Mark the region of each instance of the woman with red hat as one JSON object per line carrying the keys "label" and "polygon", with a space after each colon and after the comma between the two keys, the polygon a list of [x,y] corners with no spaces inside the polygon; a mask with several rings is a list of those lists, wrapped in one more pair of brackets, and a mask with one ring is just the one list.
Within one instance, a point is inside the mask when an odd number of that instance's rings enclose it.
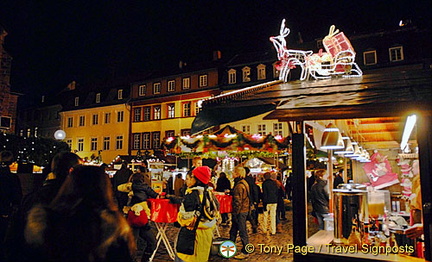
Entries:
{"label": "woman with red hat", "polygon": [[[187,175],[186,180],[187,187],[184,199],[180,207],[178,215],[178,223],[182,226],[176,243],[183,243],[177,246],[176,250],[177,252],[176,261],[197,261],[202,262],[208,260],[212,243],[213,231],[216,225],[216,221],[219,216],[219,204],[213,193],[208,187],[211,176],[211,170],[206,166],[200,166],[193,169],[192,173]],[[193,242],[189,245],[182,232],[196,229],[196,233]]]}

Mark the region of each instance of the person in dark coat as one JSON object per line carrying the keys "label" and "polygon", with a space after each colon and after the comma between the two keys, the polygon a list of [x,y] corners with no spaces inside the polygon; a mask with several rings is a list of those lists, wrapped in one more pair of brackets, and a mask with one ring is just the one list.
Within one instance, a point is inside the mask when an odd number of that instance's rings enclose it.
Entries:
{"label": "person in dark coat", "polygon": [[335,174],[333,185],[333,188],[336,189],[339,187],[337,186],[344,183],[343,178],[343,171],[345,170],[341,169]]}
{"label": "person in dark coat", "polygon": [[61,187],[69,174],[75,167],[79,166],[82,162],[81,158],[76,154],[65,151],[55,155],[51,161],[50,165],[51,172],[48,173],[45,179],[40,187],[36,188],[24,197],[21,203],[19,214],[19,220],[16,225],[12,229],[12,234],[15,238],[7,240],[8,249],[6,255],[9,260],[24,261],[32,261],[34,256],[31,252],[31,249],[27,248],[27,244],[24,239],[24,228],[27,222],[28,214],[33,207],[39,204],[45,206],[49,205],[58,193]]}
{"label": "person in dark coat", "polygon": [[133,172],[128,168],[126,163],[124,161],[121,165],[121,168],[117,171],[116,172],[113,177],[113,187],[118,206],[120,210],[124,209],[122,208],[127,205],[128,197],[128,193],[119,191],[118,188],[119,185],[123,184],[128,182]]}
{"label": "person in dark coat", "polygon": [[[158,198],[159,195],[145,182],[145,178],[143,173],[134,173],[131,178],[132,186],[132,191],[133,195],[130,201],[130,205],[134,210],[134,205],[139,205],[144,201],[146,206],[146,201],[150,198]],[[144,262],[149,261],[156,247],[156,238],[153,232],[149,223],[141,227],[132,227],[136,240],[138,240],[138,235],[146,243],[146,247],[143,251],[143,253],[141,261]]]}
{"label": "person in dark coat", "polygon": [[[216,226],[216,222],[219,212],[219,204],[211,189],[208,184],[211,177],[211,170],[206,166],[195,167],[191,174],[187,174],[186,181],[187,189],[185,193],[184,199],[180,206],[178,216],[178,222],[181,227],[181,231],[185,229],[185,228],[191,230],[196,226],[195,240],[191,243],[187,244],[184,243],[189,239],[182,239],[182,234],[178,235],[176,253],[175,261],[196,262],[208,261],[213,238],[213,231]],[[185,254],[180,244],[184,246],[189,245],[194,245],[194,250],[193,254]],[[194,219],[197,214],[197,211],[199,211],[199,220]]]}
{"label": "person in dark coat", "polygon": [[320,230],[324,230],[324,220],[323,222],[324,215],[329,213],[329,194],[326,188],[328,175],[326,174],[326,170],[320,169],[315,172],[316,181],[311,188],[311,201],[314,212],[318,220]]}
{"label": "person in dark coat", "polygon": [[79,166],[74,168],[72,172],[66,179],[59,192],[54,199],[48,206],[38,204],[30,210],[25,230],[25,238],[30,247],[35,251],[31,261],[132,261],[135,250],[135,245],[132,231],[126,220],[119,211],[114,201],[111,185],[109,178],[99,166]]}
{"label": "person in dark coat", "polygon": [[244,167],[246,174],[245,180],[248,184],[250,189],[250,197],[252,202],[253,208],[250,213],[247,220],[251,223],[253,233],[257,233],[258,221],[258,214],[257,209],[258,211],[258,205],[260,201],[259,196],[259,188],[257,184],[256,186],[255,180],[251,173],[250,174],[250,170],[248,167]]}
{"label": "person in dark coat", "polygon": [[0,261],[2,261],[6,252],[5,247],[5,243],[8,227],[13,223],[17,223],[13,220],[19,219],[18,214],[18,209],[19,209],[22,197],[22,191],[21,184],[19,178],[16,174],[11,173],[9,166],[12,164],[13,158],[13,154],[9,151],[2,151],[0,154]]}
{"label": "person in dark coat", "polygon": [[281,177],[280,173],[277,173],[275,182],[276,181],[278,185],[278,197],[277,210],[276,223],[278,224],[278,228],[280,225],[281,227],[280,220],[287,220],[286,215],[285,205],[284,200],[286,192],[285,193],[285,188],[282,183],[281,181]]}
{"label": "person in dark coat", "polygon": [[288,200],[292,200],[292,175],[293,174],[289,173],[286,179],[285,186],[285,191],[286,197]]}
{"label": "person in dark coat", "polygon": [[269,232],[268,229],[268,219],[270,215],[270,230],[272,235],[276,234],[276,214],[278,198],[278,186],[275,180],[272,179],[272,175],[269,171],[264,174],[264,181],[262,185],[263,197],[262,199],[263,201],[264,219],[262,228],[265,233]]}
{"label": "person in dark coat", "polygon": [[[217,181],[216,190],[218,192],[229,192],[231,189],[231,184],[229,180],[226,176],[226,173],[222,172],[221,172]],[[223,213],[221,214],[222,220],[221,225],[224,226],[227,224],[228,220],[228,213]]]}

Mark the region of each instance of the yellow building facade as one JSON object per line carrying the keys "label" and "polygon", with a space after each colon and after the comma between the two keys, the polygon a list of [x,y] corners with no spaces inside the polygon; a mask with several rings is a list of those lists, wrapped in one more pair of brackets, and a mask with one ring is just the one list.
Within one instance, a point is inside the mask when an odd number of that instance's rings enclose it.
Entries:
{"label": "yellow building facade", "polygon": [[72,151],[76,153],[82,158],[90,160],[97,158],[103,162],[109,164],[119,155],[128,155],[129,128],[130,112],[127,105],[123,103],[114,105],[88,108],[66,111],[61,112],[61,129],[65,131],[66,135],[64,140],[70,147]]}

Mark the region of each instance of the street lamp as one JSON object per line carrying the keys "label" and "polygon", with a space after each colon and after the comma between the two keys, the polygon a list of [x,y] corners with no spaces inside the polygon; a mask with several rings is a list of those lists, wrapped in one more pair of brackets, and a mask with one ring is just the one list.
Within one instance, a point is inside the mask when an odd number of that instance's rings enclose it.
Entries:
{"label": "street lamp", "polygon": [[66,135],[65,131],[61,130],[57,130],[56,132],[55,130],[54,137],[55,139],[59,140],[63,140],[66,136]]}

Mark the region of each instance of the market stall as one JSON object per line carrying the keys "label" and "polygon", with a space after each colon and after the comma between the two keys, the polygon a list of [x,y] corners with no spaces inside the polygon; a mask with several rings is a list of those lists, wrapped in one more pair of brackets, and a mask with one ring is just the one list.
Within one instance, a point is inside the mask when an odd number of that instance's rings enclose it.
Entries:
{"label": "market stall", "polygon": [[[430,69],[405,68],[404,70],[380,71],[369,73],[358,78],[331,78],[321,81],[297,81],[270,85],[266,88],[255,91],[252,95],[221,95],[203,103],[203,114],[197,116],[195,133],[205,123],[208,112],[218,110],[222,114],[236,108],[253,110],[252,102],[260,106],[274,103],[278,104],[277,108],[268,114],[264,119],[276,119],[289,125],[292,132],[293,223],[297,225],[293,229],[294,246],[300,248],[312,248],[313,252],[294,252],[294,259],[299,261],[394,260],[404,261],[430,259],[431,255],[430,175],[431,114],[431,74]],[[329,179],[330,211],[333,215],[334,230],[313,230],[313,217],[308,214],[308,193],[305,175],[323,167],[331,177],[340,168],[344,170],[345,184],[362,185],[364,188],[342,188],[334,190]],[[321,149],[323,132],[331,122],[339,130],[341,139],[344,135],[358,142],[351,154],[335,154],[336,149],[324,150],[326,156],[323,160],[309,159],[309,150],[316,153]],[[417,226],[419,220],[423,229],[419,237],[408,238],[406,232]],[[410,134],[404,135],[405,126],[409,126],[407,120],[410,115],[417,115],[417,120]],[[385,249],[391,249],[391,255],[386,254]],[[327,247],[320,249],[313,249],[316,243],[318,247]],[[340,149],[349,144],[344,141]],[[421,191],[422,199],[417,198]],[[211,118],[208,124],[214,124]],[[402,249],[393,246],[404,247],[409,247]],[[339,135],[335,141],[339,143]]]}
{"label": "market stall", "polygon": [[240,131],[228,125],[212,133],[204,133],[199,135],[189,136],[181,136],[171,137],[163,141],[162,146],[167,154],[174,155],[183,158],[191,158],[198,155],[205,159],[216,159],[221,172],[232,171],[235,165],[242,163],[251,159],[259,157],[267,159],[277,159],[273,160],[274,166],[279,168],[285,165],[277,160],[279,159],[288,156],[290,151],[290,137],[274,136],[271,134],[263,135],[255,134],[251,135]]}

